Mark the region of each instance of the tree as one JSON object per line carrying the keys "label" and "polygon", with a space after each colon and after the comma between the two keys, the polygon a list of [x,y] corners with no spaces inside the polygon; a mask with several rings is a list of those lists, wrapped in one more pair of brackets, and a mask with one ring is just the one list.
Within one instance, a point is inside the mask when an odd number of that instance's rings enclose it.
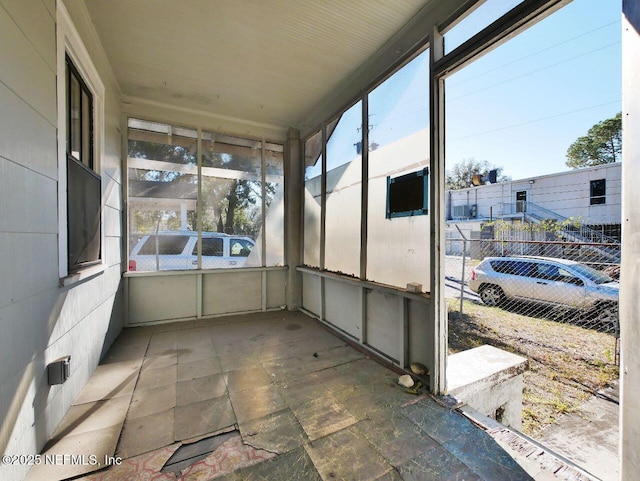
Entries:
{"label": "tree", "polygon": [[497,181],[500,182],[511,180],[509,176],[502,175],[503,167],[496,167],[485,160],[478,161],[473,158],[468,159],[464,159],[460,162],[454,165],[451,170],[446,171],[445,180],[446,189],[453,190],[457,190],[466,188],[472,186],[472,180],[473,176],[478,174],[485,175],[489,170],[497,169]]}
{"label": "tree", "polygon": [[566,165],[574,169],[617,162],[621,158],[622,138],[621,111],[615,117],[601,121],[590,128],[586,136],[580,137],[570,145],[567,151],[567,158]]}
{"label": "tree", "polygon": [[[245,235],[256,238],[261,231],[262,222],[262,197],[262,184],[260,178],[260,160],[249,156],[227,153],[209,152],[203,162],[205,166],[223,169],[236,178],[202,176],[201,201],[203,206],[201,210],[203,231]],[[174,138],[176,145],[137,140],[129,140],[129,157],[167,162],[167,169],[172,164],[197,165],[197,158],[195,148],[190,139]],[[197,192],[198,176],[169,170],[150,170],[129,168],[129,181],[149,182],[158,185],[166,184],[168,196],[175,193],[170,189],[177,184],[190,184],[191,188],[182,190]],[[134,213],[134,225],[138,232],[152,232],[158,229],[178,230],[182,227],[179,210],[136,209]],[[277,183],[265,182],[265,207],[269,207],[276,193]],[[187,214],[187,229],[196,230],[198,225],[197,212],[190,210]],[[254,179],[242,178],[246,176]]]}

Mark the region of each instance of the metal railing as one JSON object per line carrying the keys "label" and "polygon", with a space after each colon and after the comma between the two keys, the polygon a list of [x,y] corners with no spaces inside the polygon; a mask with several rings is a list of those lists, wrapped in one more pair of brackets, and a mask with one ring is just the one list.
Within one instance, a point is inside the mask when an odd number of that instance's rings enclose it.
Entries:
{"label": "metal railing", "polygon": [[618,240],[608,236],[583,224],[579,219],[566,217],[556,212],[531,202],[523,201],[518,201],[515,203],[507,203],[503,204],[503,215],[509,215],[521,213],[525,218],[529,218],[535,222],[547,220],[555,221],[561,230],[574,237],[576,241],[585,242],[613,244],[620,244]]}
{"label": "metal railing", "polygon": [[562,240],[581,243],[584,248],[607,262],[620,263],[620,245],[619,241],[585,225],[579,219],[566,217],[531,202],[518,201],[512,204],[503,204],[503,213],[512,214],[521,214],[523,220],[535,223],[551,222],[548,227],[552,229],[556,237]]}
{"label": "metal railing", "polygon": [[[459,310],[463,312],[463,299],[480,305],[495,306],[524,315],[571,323],[589,329],[611,334],[617,338],[619,331],[617,289],[615,282],[619,276],[619,264],[595,260],[589,255],[584,256],[584,249],[594,247],[614,248],[612,244],[603,244],[550,241],[528,241],[493,239],[468,239],[460,232],[461,238],[446,240],[445,283],[445,297],[460,299]],[[497,261],[485,262],[477,269],[484,259],[491,257]],[[617,256],[621,245],[617,245]]]}

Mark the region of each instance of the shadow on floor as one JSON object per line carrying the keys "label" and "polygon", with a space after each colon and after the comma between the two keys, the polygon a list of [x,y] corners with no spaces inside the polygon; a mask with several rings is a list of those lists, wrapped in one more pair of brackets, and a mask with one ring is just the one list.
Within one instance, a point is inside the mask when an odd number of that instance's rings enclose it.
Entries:
{"label": "shadow on floor", "polygon": [[[350,346],[314,320],[302,314],[283,311],[123,330],[63,421],[46,454],[95,456],[76,460],[85,462],[35,466],[28,479],[64,479],[86,475],[87,480],[185,479],[258,480],[288,479],[437,480],[447,479],[484,480],[519,480],[532,479],[492,438],[460,414],[441,405],[429,396],[416,397],[397,385],[397,374]],[[190,465],[184,446],[194,451],[210,442],[212,452],[195,454]],[[162,468],[177,450],[183,458],[174,470]],[[213,439],[219,433],[225,433],[218,443]]]}

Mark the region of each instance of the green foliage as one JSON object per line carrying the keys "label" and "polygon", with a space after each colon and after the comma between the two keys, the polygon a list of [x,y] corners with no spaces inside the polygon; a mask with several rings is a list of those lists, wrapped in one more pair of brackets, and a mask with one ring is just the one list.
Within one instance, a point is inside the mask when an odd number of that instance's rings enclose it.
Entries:
{"label": "green foliage", "polygon": [[509,238],[511,233],[518,232],[545,233],[552,234],[559,238],[565,230],[572,228],[579,228],[583,219],[579,216],[568,218],[560,222],[554,219],[545,219],[537,223],[519,222],[507,222],[501,219],[497,219],[483,224],[483,228],[493,228],[494,238],[499,239]]}
{"label": "green foliage", "polygon": [[620,160],[622,148],[622,134],[621,113],[618,113],[615,117],[601,121],[590,128],[586,136],[580,137],[570,145],[567,151],[567,158],[566,165],[574,169],[612,163]]}
{"label": "green foliage", "polygon": [[445,176],[445,185],[447,190],[457,190],[466,188],[472,186],[472,180],[473,176],[478,174],[485,175],[489,170],[497,169],[497,180],[500,182],[511,180],[509,176],[502,175],[503,167],[496,167],[485,160],[479,161],[472,158],[468,159],[464,159],[460,162],[455,164],[451,170],[447,170]]}
{"label": "green foliage", "polygon": [[[202,176],[201,199],[202,230],[206,232],[223,232],[233,234],[247,235],[255,239],[260,233],[262,222],[262,185],[260,181],[241,178],[247,174],[259,177],[260,161],[253,158],[228,153],[204,152],[203,165],[227,170],[230,178]],[[132,140],[129,144],[129,157],[186,165],[197,165],[197,156],[193,145],[178,145]],[[167,195],[180,194],[181,190],[171,188],[182,183],[193,184],[193,192],[197,192],[197,176],[191,173],[185,173],[166,170],[139,169],[129,168],[129,179],[152,187],[165,183]],[[134,215],[134,225],[137,232],[153,232],[157,230],[180,230],[180,211],[164,210],[135,210]],[[275,195],[277,183],[265,183],[265,205],[269,207]],[[197,230],[198,225],[197,211],[190,210],[187,214],[187,230]],[[187,198],[195,199],[195,195]],[[182,191],[189,192],[190,188]]]}

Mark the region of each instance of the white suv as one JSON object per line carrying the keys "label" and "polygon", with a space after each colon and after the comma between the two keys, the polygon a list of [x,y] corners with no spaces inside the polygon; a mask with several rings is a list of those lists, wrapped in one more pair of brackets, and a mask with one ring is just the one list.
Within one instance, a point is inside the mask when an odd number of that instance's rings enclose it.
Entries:
{"label": "white suv", "polygon": [[[161,231],[156,234],[151,234],[142,236],[131,251],[129,258],[129,271],[150,271],[196,269],[198,264],[197,249],[198,233],[193,231]],[[245,266],[255,244],[252,238],[212,232],[202,232],[202,269],[237,268]]]}
{"label": "white suv", "polygon": [[556,258],[521,256],[510,257],[487,257],[477,266],[472,271],[469,287],[480,296],[481,300],[488,306],[504,305],[508,300],[528,301],[549,305],[585,310],[605,323],[617,322],[619,283],[603,273],[578,262]]}

